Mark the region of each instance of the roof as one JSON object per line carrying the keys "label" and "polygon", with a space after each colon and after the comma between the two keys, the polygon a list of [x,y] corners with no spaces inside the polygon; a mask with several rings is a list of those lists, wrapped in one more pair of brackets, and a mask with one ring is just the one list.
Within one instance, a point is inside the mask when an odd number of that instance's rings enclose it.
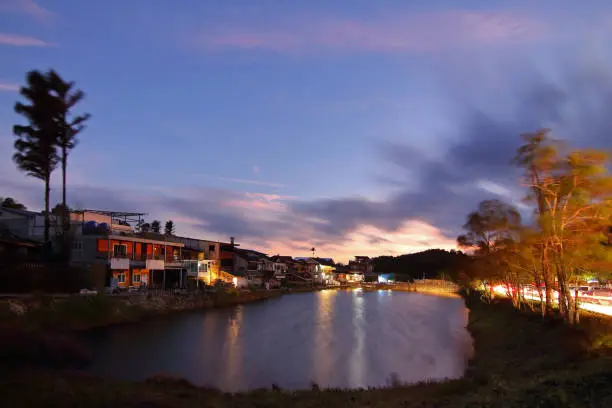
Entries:
{"label": "roof", "polygon": [[220,244],[225,245],[231,245],[231,243],[229,242],[225,242],[198,238],[188,237],[173,235],[173,239],[174,238],[182,240],[190,240],[208,243]]}
{"label": "roof", "polygon": [[241,255],[247,259],[252,260],[260,260],[258,259],[270,260],[270,258],[265,254],[254,250],[244,249],[240,249],[236,248],[235,250],[238,255]]}
{"label": "roof", "polygon": [[322,265],[334,267],[335,265],[333,259],[329,258],[314,258],[318,263]]}
{"label": "roof", "polygon": [[141,217],[147,215],[147,213],[133,212],[105,211],[107,210],[82,209],[84,210],[72,210],[71,213],[85,213],[85,212],[97,214],[104,215],[112,217]]}
{"label": "roof", "polygon": [[13,233],[3,226],[0,226],[0,242],[13,245],[29,247],[35,247],[42,246],[42,242],[34,240],[23,238]]}
{"label": "roof", "polygon": [[276,262],[292,262],[293,260],[294,259],[290,256],[284,256],[276,255],[270,258]]}
{"label": "roof", "polygon": [[26,210],[15,209],[7,207],[0,207],[0,213],[4,211],[10,212],[16,214],[18,214],[31,217],[39,215],[42,215],[42,213]]}
{"label": "roof", "polygon": [[161,244],[172,246],[184,247],[184,244],[179,242],[175,242],[168,240],[163,240],[163,238],[159,239],[152,239],[142,238],[138,236],[130,235],[123,235],[109,234],[107,239],[118,240],[124,240],[128,241],[144,243]]}

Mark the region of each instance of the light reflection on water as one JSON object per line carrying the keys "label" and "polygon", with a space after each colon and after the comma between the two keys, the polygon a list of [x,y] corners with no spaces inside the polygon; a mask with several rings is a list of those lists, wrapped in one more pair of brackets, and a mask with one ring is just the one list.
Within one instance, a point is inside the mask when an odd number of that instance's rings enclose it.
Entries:
{"label": "light reflection on water", "polygon": [[406,382],[459,377],[463,374],[471,348],[471,339],[466,329],[467,312],[461,299],[443,298],[412,293],[327,290],[319,292],[296,294],[255,304],[168,317],[153,321],[98,330],[87,334],[86,339],[94,351],[93,373],[117,378],[139,380],[161,372],[184,377],[196,384],[214,386],[228,392],[270,386],[274,383],[285,388],[309,388],[312,381],[323,387],[361,387],[386,385],[392,375]]}

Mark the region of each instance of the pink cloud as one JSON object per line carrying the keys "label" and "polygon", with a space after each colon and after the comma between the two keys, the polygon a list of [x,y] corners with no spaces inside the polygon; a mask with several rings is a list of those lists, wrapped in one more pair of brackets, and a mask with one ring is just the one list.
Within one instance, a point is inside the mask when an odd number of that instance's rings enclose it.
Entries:
{"label": "pink cloud", "polygon": [[278,187],[276,188],[284,187],[284,185],[279,183],[264,181],[257,180],[243,179],[224,177],[218,177],[218,179],[229,182],[235,183],[246,184],[259,185],[273,187]]}
{"label": "pink cloud", "polygon": [[15,83],[4,82],[0,82],[0,91],[11,92],[18,92],[20,88],[20,85]]}
{"label": "pink cloud", "polygon": [[0,44],[4,45],[8,45],[22,47],[30,46],[35,47],[47,47],[53,45],[49,43],[34,37],[25,36],[19,35],[14,34],[0,33]]}
{"label": "pink cloud", "polygon": [[[317,235],[315,231],[310,231],[313,241],[288,241],[280,239],[272,239],[267,242],[269,248],[261,249],[271,254],[288,254],[294,256],[308,256],[310,248],[314,246],[318,256],[334,258],[336,262],[346,262],[356,255],[374,256],[387,255],[397,255],[422,251],[433,248],[448,249],[457,249],[455,238],[447,238],[440,230],[429,224],[418,221],[405,221],[396,232],[389,232],[370,226],[361,226],[339,239],[318,245],[314,244]],[[379,242],[372,242],[373,237]]]}
{"label": "pink cloud", "polygon": [[263,28],[242,24],[231,27],[224,26],[203,33],[190,40],[197,47],[209,50],[230,48],[252,50],[268,50],[286,53],[297,53],[323,50],[353,52],[424,52],[464,45],[483,45],[535,40],[545,34],[547,30],[544,24],[531,18],[512,13],[454,11],[437,13],[405,13],[375,20],[365,21],[319,18],[308,20],[294,20],[282,25],[277,24]]}
{"label": "pink cloud", "polygon": [[49,10],[41,6],[33,0],[2,0],[2,4],[0,4],[0,11],[4,11],[17,13],[21,13],[25,14],[42,21],[47,21],[55,16],[55,14]]}

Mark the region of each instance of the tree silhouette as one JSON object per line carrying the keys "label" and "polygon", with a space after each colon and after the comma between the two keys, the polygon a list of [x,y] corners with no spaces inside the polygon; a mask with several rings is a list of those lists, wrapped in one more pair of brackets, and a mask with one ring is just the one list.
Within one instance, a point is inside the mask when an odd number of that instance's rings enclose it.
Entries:
{"label": "tree silhouette", "polygon": [[67,161],[69,153],[76,145],[78,141],[75,136],[82,131],[85,127],[84,123],[90,118],[90,114],[86,114],[70,118],[70,110],[79,102],[84,98],[85,94],[79,89],[73,90],[74,82],[65,82],[58,73],[51,69],[46,75],[46,79],[57,104],[57,113],[56,122],[58,126],[57,141],[57,145],[60,150],[60,156],[62,171],[62,203],[66,208],[66,179]]}
{"label": "tree silhouette", "polygon": [[4,198],[0,197],[0,207],[1,207],[20,210],[26,210],[26,206],[11,197],[8,197]]}
{"label": "tree silhouette", "polygon": [[161,232],[161,222],[158,220],[153,220],[155,221],[151,222],[150,227],[151,231],[158,234]]}
{"label": "tree silhouette", "polygon": [[170,236],[174,235],[175,229],[175,228],[174,224],[172,220],[170,220],[165,223],[164,233],[166,236]]}
{"label": "tree silhouette", "polygon": [[27,119],[30,125],[14,125],[13,132],[17,138],[14,145],[16,151],[13,156],[14,161],[19,169],[29,176],[37,178],[43,181],[45,186],[44,197],[45,204],[44,219],[44,239],[46,244],[49,240],[49,231],[50,227],[49,212],[50,181],[51,175],[58,163],[58,158],[56,146],[58,127],[55,121],[57,114],[56,104],[53,97],[50,93],[49,84],[45,77],[38,71],[32,71],[27,74],[27,85],[21,88],[20,94],[26,99],[28,104],[17,102],[14,107],[15,112]]}

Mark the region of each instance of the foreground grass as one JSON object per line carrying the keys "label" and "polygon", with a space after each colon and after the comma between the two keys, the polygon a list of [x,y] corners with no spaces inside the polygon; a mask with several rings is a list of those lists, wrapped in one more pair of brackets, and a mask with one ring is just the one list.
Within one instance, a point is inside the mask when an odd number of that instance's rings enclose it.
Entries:
{"label": "foreground grass", "polygon": [[0,388],[4,406],[17,407],[45,406],[50,407],[84,406],[91,407],[343,407],[605,407],[612,407],[612,361],[608,340],[612,330],[610,321],[592,316],[584,316],[580,328],[571,328],[555,320],[544,321],[533,314],[517,312],[504,302],[488,305],[469,297],[466,302],[471,311],[469,326],[475,340],[475,357],[463,379],[438,383],[365,390],[312,390],[295,392],[275,389],[261,390],[233,395],[196,387],[183,380],[158,376],[146,382],[133,383],[96,379],[80,373],[39,368],[15,368],[5,372]]}

